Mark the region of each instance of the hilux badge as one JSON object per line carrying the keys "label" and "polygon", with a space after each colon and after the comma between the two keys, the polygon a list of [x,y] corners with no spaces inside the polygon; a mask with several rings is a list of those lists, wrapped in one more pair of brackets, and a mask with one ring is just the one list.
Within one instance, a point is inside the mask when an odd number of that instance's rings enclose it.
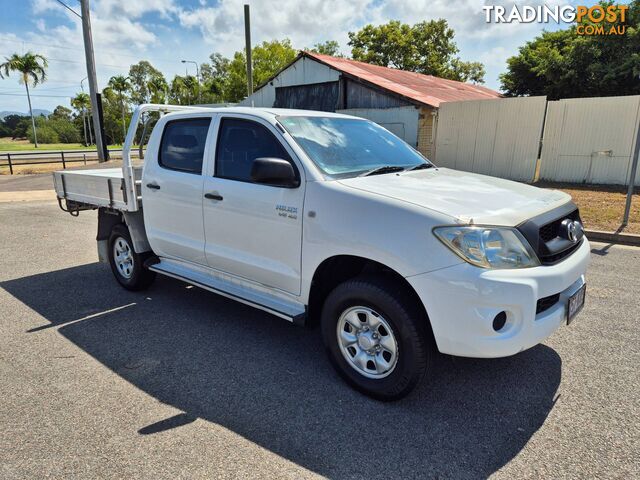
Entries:
{"label": "hilux badge", "polygon": [[278,213],[279,216],[293,219],[297,219],[297,215],[298,211],[297,207],[289,206],[278,204],[275,208]]}

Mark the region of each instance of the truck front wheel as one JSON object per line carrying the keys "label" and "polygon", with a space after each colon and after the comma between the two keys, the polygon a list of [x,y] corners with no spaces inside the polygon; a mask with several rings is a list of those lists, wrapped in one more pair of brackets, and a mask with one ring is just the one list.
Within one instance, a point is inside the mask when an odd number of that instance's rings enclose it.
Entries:
{"label": "truck front wheel", "polygon": [[427,320],[401,285],[395,285],[392,280],[381,277],[360,277],[342,283],[329,294],[323,308],[321,320],[322,335],[329,357],[339,374],[353,387],[371,397],[385,401],[396,400],[409,394],[428,370],[435,348],[428,331]]}
{"label": "truck front wheel", "polygon": [[144,262],[151,253],[145,253],[139,254],[134,251],[133,244],[128,230],[125,225],[120,224],[113,227],[109,240],[109,260],[112,271],[116,279],[124,288],[134,291],[145,289],[155,280],[155,273],[149,270],[144,267]]}

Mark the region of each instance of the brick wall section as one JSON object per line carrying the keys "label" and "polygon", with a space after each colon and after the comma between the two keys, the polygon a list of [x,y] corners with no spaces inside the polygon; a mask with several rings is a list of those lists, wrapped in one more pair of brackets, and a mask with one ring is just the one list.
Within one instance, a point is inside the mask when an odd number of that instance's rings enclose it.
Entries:
{"label": "brick wall section", "polygon": [[428,158],[433,160],[434,147],[433,128],[434,117],[432,113],[435,109],[428,107],[421,107],[419,112],[418,127],[418,150]]}

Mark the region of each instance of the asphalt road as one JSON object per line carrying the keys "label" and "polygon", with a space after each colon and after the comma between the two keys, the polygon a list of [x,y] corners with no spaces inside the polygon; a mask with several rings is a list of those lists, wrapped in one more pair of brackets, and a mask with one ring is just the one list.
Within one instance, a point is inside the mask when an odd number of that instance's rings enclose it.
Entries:
{"label": "asphalt road", "polygon": [[638,478],[640,474],[640,317],[640,249],[596,246],[589,275],[587,305],[575,322],[559,330],[547,342],[511,358],[490,360],[439,358],[433,376],[408,398],[392,404],[377,403],[353,391],[337,378],[325,357],[317,330],[303,329],[266,314],[168,278],[161,278],[145,293],[130,293],[117,286],[107,266],[96,263],[96,214],[84,211],[77,219],[61,212],[53,202],[0,203],[0,478],[306,478],[321,476],[343,479],[448,478]]}

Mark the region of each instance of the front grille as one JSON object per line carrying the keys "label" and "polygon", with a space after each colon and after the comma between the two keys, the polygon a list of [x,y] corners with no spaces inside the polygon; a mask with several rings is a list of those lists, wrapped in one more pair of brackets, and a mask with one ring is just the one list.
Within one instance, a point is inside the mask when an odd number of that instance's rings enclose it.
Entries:
{"label": "front grille", "polygon": [[558,236],[558,228],[563,220],[558,220],[540,228],[539,233],[541,240],[546,243],[547,242]]}
{"label": "front grille", "polygon": [[566,236],[561,227],[563,221],[567,219],[576,220],[580,221],[579,211],[574,203],[570,202],[562,206],[533,218],[519,225],[518,229],[527,240],[537,255],[543,265],[552,265],[561,261],[576,251],[583,242],[572,243]]}
{"label": "front grille", "polygon": [[538,300],[536,306],[536,315],[541,313],[549,309],[556,304],[559,300],[561,294],[555,294]]}
{"label": "front grille", "polygon": [[577,209],[565,216],[540,227],[539,232],[540,239],[545,243],[546,243],[560,236],[560,227],[562,223],[565,219],[580,220],[579,214]]}

